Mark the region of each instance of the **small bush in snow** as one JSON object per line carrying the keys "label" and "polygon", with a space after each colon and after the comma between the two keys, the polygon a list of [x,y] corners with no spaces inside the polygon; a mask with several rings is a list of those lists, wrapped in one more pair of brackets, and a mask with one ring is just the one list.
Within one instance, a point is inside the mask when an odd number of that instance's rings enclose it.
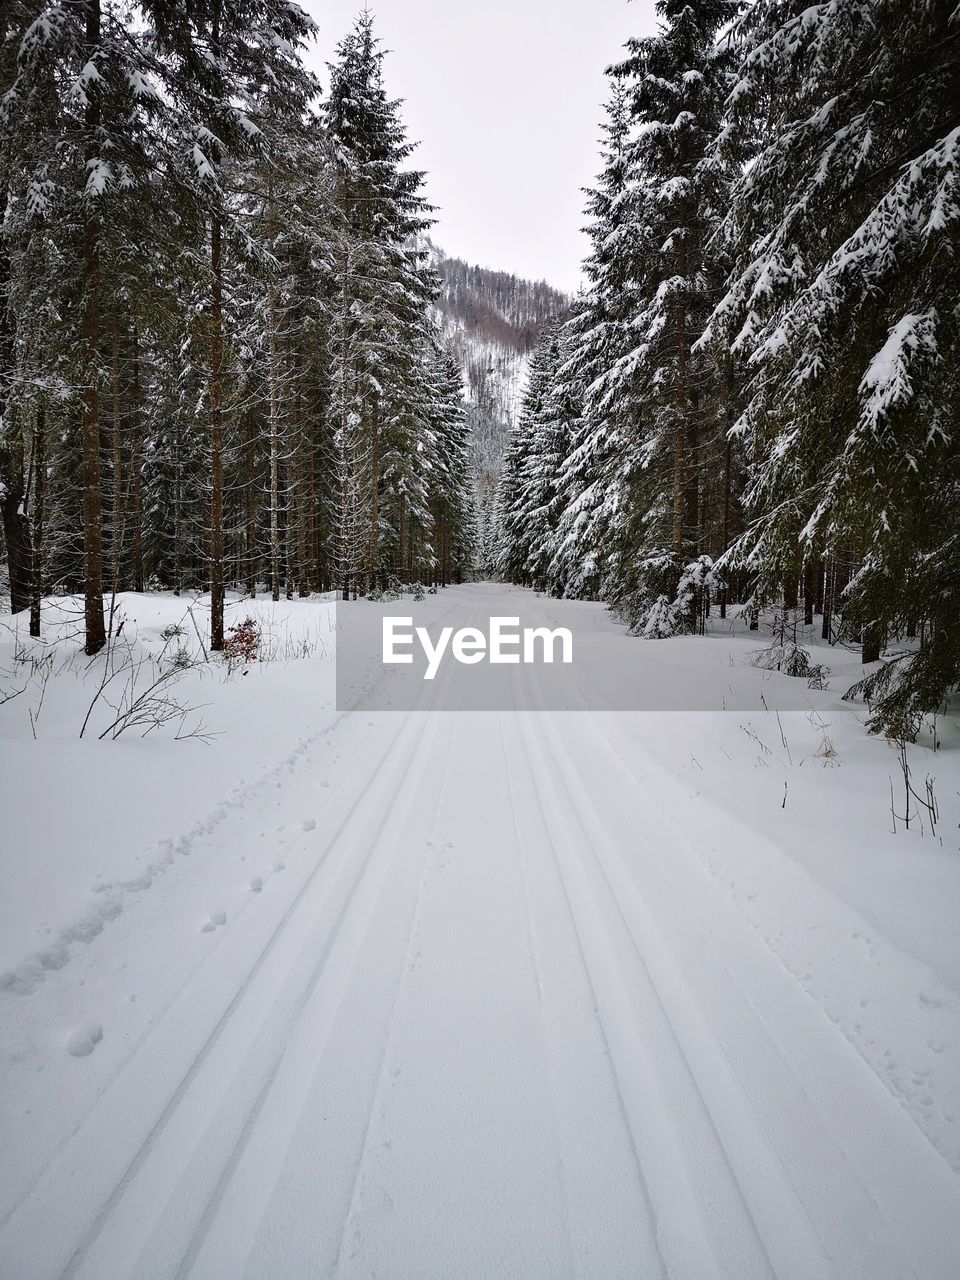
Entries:
{"label": "small bush in snow", "polygon": [[194,660],[190,652],[183,644],[177,647],[170,661],[170,667],[174,670],[185,670],[194,665]]}
{"label": "small bush in snow", "polygon": [[635,589],[624,598],[617,611],[628,620],[632,633],[656,640],[682,634],[705,634],[712,589],[722,586],[710,556],[702,555],[683,565],[672,551],[660,550],[644,558],[638,566]]}
{"label": "small bush in snow", "polygon": [[806,679],[810,688],[817,689],[824,689],[829,672],[823,665],[812,663],[806,650],[792,640],[786,639],[775,643],[764,649],[756,651],[751,655],[751,662],[756,666],[769,671],[775,670],[791,677]]}
{"label": "small bush in snow", "polygon": [[256,661],[259,655],[261,640],[260,626],[249,616],[240,623],[229,628],[224,643],[224,656],[230,662],[249,662]]}

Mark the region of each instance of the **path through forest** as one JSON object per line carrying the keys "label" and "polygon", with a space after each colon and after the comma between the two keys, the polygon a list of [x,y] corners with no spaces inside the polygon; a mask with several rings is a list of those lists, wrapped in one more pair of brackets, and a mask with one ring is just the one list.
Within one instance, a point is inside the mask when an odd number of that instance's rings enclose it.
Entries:
{"label": "path through forest", "polygon": [[[5,1105],[24,1135],[20,1161],[3,1160],[0,1275],[10,1280],[314,1278],[696,1280],[950,1280],[960,1256],[960,1185],[924,1107],[947,1109],[956,1050],[957,987],[765,837],[656,763],[656,743],[607,714],[503,713],[344,715],[298,746],[267,781],[232,795],[211,843],[252,877],[244,908],[222,920],[215,908],[199,935],[185,880],[163,882],[35,990],[6,994]],[[38,1001],[67,1013],[80,998],[99,1010],[105,1040],[45,1059],[26,1030]],[[818,981],[831,959],[850,953],[847,981],[865,975],[849,1017],[837,1015],[837,989]],[[910,1073],[900,1094],[877,1064],[897,1053]],[[885,991],[887,1043],[869,1026],[870,1003]],[[810,954],[796,964],[790,938]]]}

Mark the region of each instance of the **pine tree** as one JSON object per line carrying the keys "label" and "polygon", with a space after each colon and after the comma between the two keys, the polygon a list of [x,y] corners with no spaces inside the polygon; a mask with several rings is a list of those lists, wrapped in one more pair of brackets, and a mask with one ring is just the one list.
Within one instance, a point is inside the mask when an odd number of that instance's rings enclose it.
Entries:
{"label": "pine tree", "polygon": [[639,304],[630,272],[631,181],[628,160],[631,120],[628,85],[622,77],[613,80],[603,133],[602,168],[596,187],[587,193],[588,232],[592,246],[583,268],[589,286],[576,301],[568,325],[566,360],[556,373],[565,383],[568,397],[581,405],[558,482],[561,508],[551,571],[556,585],[569,595],[608,598],[615,585],[611,559],[615,528],[624,505],[624,462],[630,443],[629,423],[636,413],[629,388],[621,380],[616,397],[607,397],[605,383],[612,369],[630,351],[630,324]]}
{"label": "pine tree", "polygon": [[752,372],[741,428],[750,450],[749,526],[737,545],[737,560],[757,573],[755,601],[770,600],[801,562],[819,574],[822,561],[833,563],[845,634],[862,635],[865,662],[878,656],[883,639],[924,626],[924,645],[871,682],[875,727],[907,724],[938,705],[960,676],[960,548],[956,525],[960,479],[956,434],[958,363],[957,157],[960,140],[951,108],[960,98],[960,63],[956,57],[957,15],[952,5],[929,0],[909,6],[890,0],[859,0],[801,11],[792,3],[768,3],[749,10],[737,31],[743,66],[730,100],[726,141],[740,160],[749,159],[724,230],[737,267],[713,325],[715,337],[746,359]]}
{"label": "pine tree", "polygon": [[437,349],[429,362],[432,432],[435,442],[430,477],[431,520],[438,546],[439,580],[442,585],[466,580],[472,572],[476,548],[475,497],[469,470],[469,431],[463,401],[463,388],[459,367],[449,354]]}
{"label": "pine tree", "polygon": [[105,642],[103,606],[103,509],[101,445],[106,334],[105,302],[115,283],[104,276],[108,257],[121,265],[136,259],[134,249],[151,242],[164,223],[179,222],[179,236],[191,245],[205,213],[210,225],[209,404],[212,426],[211,564],[213,648],[222,643],[222,558],[223,233],[224,193],[216,175],[222,161],[260,143],[261,133],[247,109],[265,82],[291,106],[298,91],[312,83],[299,62],[298,49],[311,24],[299,9],[280,0],[263,0],[258,4],[197,0],[176,6],[144,0],[136,14],[112,0],[86,0],[76,5],[47,7],[24,31],[17,47],[15,79],[4,97],[1,121],[16,203],[14,236],[46,235],[54,225],[73,240],[65,286],[76,290],[79,319],[73,338],[76,380],[81,388],[85,619],[87,653],[97,652]]}
{"label": "pine tree", "polygon": [[[657,36],[628,42],[628,57],[610,70],[612,81],[600,179],[588,198],[592,250],[585,266],[589,284],[564,332],[543,399],[554,402],[547,415],[565,426],[551,439],[527,439],[522,448],[537,454],[538,482],[513,461],[506,510],[508,551],[503,567],[559,592],[602,596],[642,630],[656,610],[655,634],[664,634],[668,614],[675,630],[698,626],[699,612],[678,604],[686,566],[724,550],[730,527],[731,457],[724,436],[729,423],[730,378],[698,343],[723,279],[722,266],[707,253],[730,182],[730,162],[716,158],[714,143],[730,78],[731,55],[716,44],[717,32],[737,8],[723,0],[684,5],[665,0],[657,8],[663,23]],[[543,417],[538,431],[550,433]]]}
{"label": "pine tree", "polygon": [[[334,530],[334,557],[344,599],[375,583],[380,571],[381,517],[379,506],[385,443],[402,436],[414,450],[417,432],[410,421],[401,421],[414,407],[410,353],[420,345],[426,306],[436,293],[436,282],[414,240],[429,224],[429,209],[420,191],[424,175],[402,167],[413,151],[399,116],[399,103],[388,99],[383,82],[383,52],[373,31],[371,14],[365,12],[338,47],[336,60],[330,67],[330,89],[322,113],[333,154],[344,231],[337,251],[338,275],[334,308],[338,318],[332,341],[331,405],[338,499]],[[427,519],[423,496],[407,489],[399,539],[402,543],[413,522]],[[406,384],[408,394],[400,416],[389,408],[391,390]]]}
{"label": "pine tree", "polygon": [[500,485],[501,556],[499,570],[511,580],[543,590],[550,586],[550,568],[555,552],[555,534],[560,515],[558,498],[561,467],[569,449],[571,433],[570,406],[562,393],[558,375],[565,353],[559,321],[547,327],[532,359],[517,425],[508,442]]}
{"label": "pine tree", "polygon": [[74,6],[17,5],[4,28],[2,130],[3,231],[0,276],[5,305],[0,333],[0,473],[6,549],[15,606],[31,608],[31,627],[39,627],[39,595],[52,589],[86,594],[86,645],[92,653],[109,633],[102,602],[131,587],[211,592],[211,649],[222,645],[224,593],[233,584],[252,594],[265,576],[276,596],[337,586],[352,595],[400,577],[447,583],[471,573],[475,537],[468,437],[459,372],[443,352],[434,305],[439,287],[421,236],[429,214],[398,110],[383,88],[381,52],[366,14],[340,47],[329,98],[318,114],[310,107],[317,87],[300,59],[310,21],[288,0],[187,0],[177,6],[81,0]]}
{"label": "pine tree", "polygon": [[[696,3],[660,0],[661,29],[656,36],[628,42],[628,56],[613,72],[626,82],[633,129],[624,160],[629,182],[619,229],[626,265],[620,268],[633,282],[633,310],[627,324],[628,349],[599,379],[599,406],[628,415],[627,438],[617,463],[627,487],[617,518],[610,597],[636,627],[646,630],[652,608],[658,611],[657,633],[662,632],[665,604],[677,596],[685,566],[706,553],[708,521],[706,499],[717,451],[713,444],[725,420],[717,403],[725,387],[712,355],[697,345],[723,280],[706,250],[728,192],[728,167],[716,156],[714,145],[730,80],[730,53],[715,42],[719,28],[733,16],[737,6],[724,0],[700,0]],[[673,613],[679,630],[694,625],[679,607]]]}

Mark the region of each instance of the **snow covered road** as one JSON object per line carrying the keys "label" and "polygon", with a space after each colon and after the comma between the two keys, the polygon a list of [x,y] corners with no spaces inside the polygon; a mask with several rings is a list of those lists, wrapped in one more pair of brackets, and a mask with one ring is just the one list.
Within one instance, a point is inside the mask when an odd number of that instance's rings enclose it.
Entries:
{"label": "snow covered road", "polygon": [[[332,716],[268,775],[226,797],[202,858],[245,878],[221,923],[218,900],[198,928],[197,857],[180,859],[109,926],[33,989],[2,991],[4,1151],[0,1199],[0,1276],[5,1280],[173,1280],[298,1280],[308,1278],[596,1280],[953,1280],[960,1260],[960,1185],[951,1137],[958,1123],[958,981],[892,931],[885,933],[814,872],[739,818],[655,760],[657,721],[587,711]],[[48,1028],[75,1022],[77,1008],[95,1015],[104,1035],[85,1057],[63,1052]]]}

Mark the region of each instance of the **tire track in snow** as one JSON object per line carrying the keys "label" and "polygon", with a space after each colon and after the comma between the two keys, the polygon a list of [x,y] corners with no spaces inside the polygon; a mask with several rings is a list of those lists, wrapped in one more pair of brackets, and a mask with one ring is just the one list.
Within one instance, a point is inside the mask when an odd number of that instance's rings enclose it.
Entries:
{"label": "tire track in snow", "polygon": [[[375,912],[387,890],[401,840],[431,753],[435,726],[421,713],[406,715],[378,762],[361,761],[363,786],[327,847],[326,854],[340,842],[356,847],[343,865],[350,887],[319,942],[312,933],[291,961],[282,985],[296,987],[296,1003],[277,1018],[275,995],[268,1025],[258,1025],[241,1035],[237,1049],[244,1060],[230,1086],[212,1117],[202,1082],[196,1080],[196,1134],[188,1118],[172,1113],[169,1134],[164,1136],[167,1154],[155,1153],[161,1179],[162,1211],[156,1207],[157,1189],[143,1172],[120,1188],[120,1198],[105,1221],[103,1234],[122,1235],[123,1216],[136,1227],[131,1249],[139,1251],[130,1268],[139,1280],[165,1280],[190,1274],[201,1257],[200,1274],[207,1275],[214,1260],[203,1252],[219,1211],[287,1063],[290,1043],[298,1038],[313,1006],[324,1006],[309,1034],[313,1058],[322,1055],[324,1040],[348,989],[352,971],[367,943]],[[116,1268],[116,1246],[105,1240],[100,1263],[96,1247],[63,1276],[100,1280],[104,1267]],[[231,1247],[235,1247],[238,1221],[255,1226],[249,1200],[231,1222]],[[268,1195],[270,1184],[258,1164],[257,1201]],[[441,697],[441,684],[425,688],[422,697],[429,707]],[[286,1073],[283,1092],[299,1092],[303,1085]],[[220,1046],[218,1055],[228,1069],[238,1054]],[[221,1078],[211,1058],[204,1074]],[[154,1221],[146,1237],[140,1223]],[[289,928],[289,911],[277,929]],[[327,911],[326,898],[319,902],[320,912]],[[216,1272],[234,1276],[234,1268]]]}
{"label": "tire track in snow", "polygon": [[[385,839],[387,825],[412,806],[433,748],[433,731],[426,723],[410,754],[407,769],[399,778],[383,820],[372,842],[374,856],[382,863],[381,874],[370,892],[370,905],[359,917],[356,896],[345,908],[338,921],[338,930],[298,1014],[298,1031],[312,1021],[309,1036],[312,1056],[321,1057],[330,1027],[345,996],[352,971],[363,945],[369,942],[372,915],[388,890],[388,877],[396,860],[398,833]],[[285,1037],[284,1050],[248,1114],[241,1133],[216,1184],[207,1197],[201,1217],[174,1272],[177,1280],[192,1274],[203,1254],[235,1175],[250,1146],[272,1093],[280,1088],[280,1075],[286,1068],[295,1027],[291,1024]],[[326,999],[324,1016],[311,1018],[310,1006],[317,1002],[320,983],[327,980],[326,964],[333,945],[341,945],[345,956],[339,967],[340,976],[335,989]],[[143,1251],[143,1280],[150,1276],[165,1277],[172,1273],[154,1265],[155,1245],[148,1242]],[[303,1078],[291,1080],[289,1071],[283,1081],[284,1096],[306,1092]],[[258,1165],[259,1196],[265,1200],[273,1184]],[[167,1228],[162,1224],[153,1234],[162,1239]],[[407,791],[406,785],[412,773],[416,775],[415,785]],[[245,1201],[246,1216],[253,1222],[249,1201]],[[223,1254],[218,1248],[218,1266],[224,1267]],[[405,796],[405,806],[397,805],[397,796]],[[242,1266],[240,1258],[235,1256],[232,1266]],[[290,1123],[296,1112],[288,1111]],[[199,1274],[208,1274],[201,1264]]]}
{"label": "tire track in snow", "polygon": [[[543,1036],[546,1043],[558,1126],[562,1130],[561,1169],[567,1207],[567,1227],[577,1280],[590,1276],[608,1280],[615,1274],[661,1280],[667,1274],[657,1238],[653,1205],[599,1005],[599,999],[527,752],[521,738],[521,761],[513,759],[501,714],[500,735],[512,821],[523,878],[529,942],[536,974]],[[596,1171],[592,1160],[583,1161],[584,1150],[596,1151],[600,1099],[594,1094],[589,1109],[583,1105],[586,1080],[609,1098],[603,1146],[596,1155],[606,1183],[598,1204],[596,1196]],[[553,940],[551,973],[541,959],[547,933],[557,931],[557,914],[564,922],[563,937]],[[515,778],[525,777],[525,794],[534,796],[536,817],[529,822],[530,807],[520,804]],[[545,847],[547,866],[536,876],[529,864],[537,847]],[[575,1034],[578,1059],[590,1055],[593,1061],[570,1063],[570,1036]],[[623,1135],[626,1159],[611,1147],[615,1134]],[[535,912],[530,888],[535,878],[539,888],[538,908]],[[584,1201],[593,1201],[588,1222],[582,1222]],[[533,915],[542,920],[543,932],[539,939]],[[558,1043],[560,1035],[550,1024],[563,1025],[563,1043]],[[570,1016],[575,991],[577,1015]],[[599,1054],[589,1054],[595,1040]],[[615,1240],[617,1257],[613,1256],[610,1243]],[[512,712],[514,725],[520,712]]]}
{"label": "tire track in snow", "polygon": [[[317,732],[304,737],[275,764],[265,766],[257,778],[234,786],[189,827],[145,846],[140,856],[149,859],[137,874],[123,880],[108,881],[98,880],[93,890],[99,900],[59,929],[55,940],[29,953],[11,967],[0,972],[0,993],[27,997],[52,974],[59,972],[73,960],[76,947],[88,945],[124,913],[131,895],[144,892],[174,864],[177,856],[190,856],[198,842],[213,835],[227,820],[286,774],[291,773],[318,742],[333,736],[346,717],[355,713],[347,709],[333,713],[330,722]],[[384,672],[373,673],[361,696],[369,695],[370,685],[382,683]],[[442,619],[457,611],[455,604],[443,612]]]}
{"label": "tire track in snow", "polygon": [[[103,900],[92,911],[97,921],[105,910],[105,922],[117,920],[124,912],[124,903],[130,892],[140,893],[175,866],[182,880],[192,871],[193,860],[179,861],[174,855],[192,853],[198,840],[213,837],[232,818],[243,818],[245,808],[260,798],[267,798],[285,780],[291,785],[304,761],[309,763],[311,749],[325,738],[332,747],[340,743],[336,731],[349,726],[352,710],[336,712],[330,722],[315,733],[305,737],[275,765],[265,767],[256,779],[238,785],[183,834],[166,838],[146,850],[163,850],[162,856],[135,882],[104,886]],[[25,1172],[6,1205],[0,1208],[0,1233],[42,1179],[46,1171],[79,1131],[132,1062],[163,1032],[169,1014],[176,1009],[193,982],[204,981],[204,974],[223,965],[222,945],[233,946],[228,940],[235,926],[258,899],[252,895],[231,918],[229,934],[214,947],[205,949],[199,961],[183,973],[149,1023],[134,1037],[124,1042],[123,1049],[84,1106],[78,1107],[67,1131],[36,1167]],[[387,733],[378,733],[376,743],[361,742],[356,748],[353,766],[343,765],[339,778],[325,795],[317,813],[321,820],[331,813],[338,827],[342,796],[354,786],[354,769],[359,764],[361,777],[367,777],[369,752],[385,739],[387,744],[382,756],[384,760],[392,742]],[[36,967],[31,959],[23,963],[29,979],[21,989],[14,983],[5,992],[0,978],[0,1000],[10,999],[13,1017],[30,1019],[29,1001],[40,981],[54,979],[60,984],[71,978],[73,951],[65,949],[55,968],[66,971],[63,977],[48,966],[39,979],[30,977]],[[82,916],[76,927],[77,936],[84,944],[94,944],[103,930],[103,923],[96,923],[88,929]],[[94,950],[85,945],[84,967],[95,959]],[[215,1003],[219,1006],[221,983],[209,981],[216,991]],[[177,882],[170,887],[187,892],[191,886]],[[81,969],[88,984],[98,976]],[[381,671],[372,678],[371,684],[383,679]],[[295,875],[289,876],[290,888],[298,882]],[[127,938],[127,946],[136,945],[136,938]],[[456,606],[444,610],[443,618],[449,615]]]}
{"label": "tire track in snow", "polygon": [[[680,816],[689,814],[690,791],[635,739],[613,739],[591,710],[574,671],[572,681],[601,751],[608,756],[629,790],[636,791],[661,822],[671,846],[681,845],[695,860],[713,890],[721,890],[720,873],[701,846],[716,847],[718,831],[726,833],[722,845],[741,850],[740,863],[755,866],[753,888],[767,887],[767,899],[780,896],[785,885],[793,886],[789,922],[793,948],[755,914],[749,903],[734,906],[737,917],[747,922],[764,949],[851,1048],[921,1132],[933,1150],[960,1174],[960,1138],[950,1128],[960,1116],[955,1038],[951,1038],[960,1010],[957,984],[900,943],[834,887],[817,878],[811,869],[767,837],[759,835],[737,816],[696,792],[697,814],[692,822]],[[901,999],[896,1038],[891,1046],[887,1039],[886,1011],[891,1001],[875,1012],[859,993],[877,980],[878,971],[883,974],[885,988]],[[806,919],[811,933],[818,933],[824,920],[835,921],[834,943],[828,956],[821,947],[814,958],[795,954]],[[637,773],[633,760],[638,744],[659,781],[660,791]],[[843,992],[855,1000],[858,1011],[843,1019]],[[545,622],[555,623],[539,596],[535,602]],[[813,985],[818,969],[822,971],[824,991]],[[731,906],[730,895],[723,892],[724,910]],[[933,1027],[930,1010],[940,1013]],[[696,827],[704,829],[698,841]]]}
{"label": "tire track in snow", "polygon": [[[364,1168],[372,1143],[378,1120],[378,1112],[387,1086],[392,1052],[395,1043],[397,1019],[409,973],[411,953],[421,918],[424,890],[430,867],[428,862],[421,870],[411,922],[403,952],[403,956],[388,1016],[376,1081],[371,1101],[360,1154],[353,1175],[348,1209],[344,1217],[337,1245],[334,1272],[339,1274],[352,1227],[356,1237],[357,1222],[364,1179]],[[430,825],[434,830],[449,770],[454,732],[452,717],[444,715],[443,720],[446,742],[443,752],[443,761],[438,780],[430,778],[430,786],[435,789],[432,798]],[[425,764],[420,775],[421,782],[426,773]]]}
{"label": "tire track in snow", "polygon": [[[616,948],[614,939],[626,929],[613,897],[600,898],[579,850],[584,845],[593,851],[586,829],[582,829],[582,840],[572,834],[581,826],[577,813],[570,807],[536,746],[529,725],[536,712],[517,717],[516,737],[535,792],[546,837],[562,882],[584,964],[596,997],[597,1015],[607,1047],[636,1157],[637,1174],[649,1205],[661,1274],[671,1280],[710,1280],[722,1276],[743,1280],[750,1276],[767,1278],[772,1275],[746,1203],[729,1184],[712,1187],[727,1213],[726,1229],[734,1242],[733,1269],[727,1269],[711,1231],[708,1210],[677,1127],[678,1118],[666,1093],[656,1059],[666,1051],[662,1028],[656,1040],[648,1043],[652,1030],[639,1024],[638,991],[629,980],[631,975],[644,984],[644,971],[625,960],[623,944]],[[711,1165],[722,1164],[722,1151],[704,1116],[697,1118],[696,1137],[701,1146],[708,1144],[713,1150],[700,1153],[701,1174],[709,1153]],[[813,1280],[818,1273],[812,1269],[802,1273],[805,1280]]]}
{"label": "tire track in snow", "polygon": [[[109,1074],[100,1081],[89,1105],[79,1109],[70,1127],[56,1147],[46,1157],[0,1215],[0,1231],[41,1179],[49,1166],[86,1123],[88,1118],[135,1059],[144,1053],[155,1037],[164,1035],[169,1015],[176,1010],[193,983],[206,981],[219,991],[220,984],[204,977],[209,971],[218,970],[225,963],[220,947],[204,950],[199,961],[182,975],[152,1019],[132,1041],[113,1066]],[[249,784],[248,790],[254,795],[281,776],[293,772],[290,762],[300,756],[298,751],[273,768],[269,769],[259,781]],[[328,790],[319,814],[336,813],[345,792],[349,793],[351,778],[348,774]],[[231,918],[230,937],[234,925],[239,922],[256,899],[252,898]],[[326,848],[317,855],[308,875],[315,873],[326,854]],[[17,1012],[20,1017],[29,1017],[29,1006],[18,1001]],[[310,738],[308,742],[315,742],[327,734],[334,726],[329,727]],[[387,742],[384,758],[389,750],[392,739],[383,734]],[[302,882],[290,901],[306,886]],[[291,876],[290,885],[297,884],[296,877]],[[339,715],[336,724],[344,719]],[[350,800],[347,808],[355,802]]]}
{"label": "tire track in snow", "polygon": [[[955,1033],[960,1015],[960,998],[955,985],[867,917],[832,886],[823,883],[797,858],[707,798],[698,796],[698,823],[707,829],[698,841],[690,821],[677,823],[672,838],[693,857],[710,884],[748,925],[775,961],[844,1039],[955,1173],[960,1173],[960,1136],[944,1128],[943,1116],[958,1117],[960,1059]],[[661,782],[659,794],[631,765],[619,748],[606,741],[626,785],[645,798],[664,824],[670,822],[663,795],[678,796],[682,787],[652,758],[649,764]],[[743,878],[740,901],[718,866],[717,831],[726,833],[721,846],[738,849],[738,875]],[[826,920],[834,925],[829,954],[822,947],[809,954],[814,939]],[[886,1000],[878,1006],[864,994],[882,979]],[[889,1041],[889,1008],[899,1006],[896,1040]],[[790,887],[789,915],[784,919],[781,901],[785,885]],[[775,930],[767,912],[781,912]],[[600,726],[594,724],[599,739],[607,738]]]}
{"label": "tire track in snow", "polygon": [[[608,983],[620,987],[619,1017],[632,1024],[637,1048],[650,1037],[652,1047],[633,1053],[643,1067],[614,1058],[622,1077],[644,1080],[643,1097],[634,1100],[634,1113],[645,1112],[646,1138],[641,1127],[638,1149],[646,1154],[658,1222],[670,1280],[697,1280],[722,1276],[743,1280],[749,1276],[804,1280],[828,1276],[822,1250],[804,1222],[790,1234],[788,1269],[777,1269],[769,1256],[747,1193],[731,1166],[725,1138],[732,1137],[740,1123],[751,1121],[734,1093],[725,1099],[728,1116],[736,1120],[721,1134],[694,1073],[684,1046],[653,974],[665,963],[661,955],[649,960],[636,939],[597,850],[595,833],[603,833],[607,821],[590,798],[584,806],[584,792],[571,790],[570,775],[559,769],[556,756],[537,753],[550,751],[538,712],[530,714],[537,731],[521,732],[538,788],[551,795],[554,809],[568,817],[555,842],[567,851],[557,859],[576,910],[593,918],[588,934],[607,941],[607,954],[596,944],[594,963],[606,970]],[[778,1195],[770,1216],[781,1231],[795,1214],[790,1195]],[[781,1185],[775,1161],[761,1148],[753,1148],[752,1159]],[[727,1073],[713,1045],[700,1045],[707,1050],[709,1066],[719,1080]],[[643,1008],[649,1016],[656,1013],[656,1023],[639,1026]],[[699,1239],[692,1249],[692,1223],[699,1223]],[[590,876],[582,849],[596,874]],[[637,981],[627,986],[631,974]]]}
{"label": "tire track in snow", "polygon": [[[779,967],[768,964],[770,954],[697,866],[675,889],[670,883],[684,870],[684,857],[668,830],[660,830],[662,849],[647,848],[627,866],[628,833],[658,813],[648,797],[627,817],[623,792],[615,790],[599,759],[614,752],[596,728],[600,756],[577,745],[596,789],[591,793],[554,727],[543,734],[555,742],[554,761],[585,829],[601,833],[592,850],[605,868],[612,895],[639,951],[654,957],[650,972],[665,1010],[749,1200],[765,1211],[758,1218],[778,1275],[812,1276],[808,1263],[801,1266],[784,1227],[787,1202],[770,1201],[772,1188],[794,1186],[807,1223],[822,1239],[828,1274],[844,1278],[944,1280],[953,1275],[949,1223],[957,1194],[918,1148],[917,1137],[867,1068],[795,982]],[[906,1208],[899,1190],[906,1166],[912,1170],[910,1182],[925,1189],[919,1201]],[[722,1015],[711,1031],[697,1000],[712,996]],[[778,1153],[764,1180],[756,1178],[766,1150]],[[647,894],[665,916],[655,923],[643,900]],[[725,1052],[716,1036],[739,1051],[739,1066]],[[875,1131],[884,1134],[878,1150],[873,1150]],[[597,796],[605,797],[602,815]],[[750,1085],[740,1076],[746,1067]]]}
{"label": "tire track in snow", "polygon": [[[116,1134],[116,1123],[141,1106],[157,1070],[171,1070],[152,1044],[150,1056],[142,1051],[115,1080],[79,1129],[59,1148],[31,1189],[11,1211],[0,1242],[0,1260],[7,1256],[13,1264],[36,1250],[38,1241],[49,1262],[37,1275],[76,1276],[115,1208],[140,1171],[193,1083],[231,1024],[236,1011],[280,943],[329,864],[330,853],[345,843],[345,836],[373,786],[383,787],[383,770],[412,735],[417,743],[421,734],[412,732],[413,717],[405,717],[376,767],[364,773],[361,788],[307,878],[258,953],[197,1052],[187,1064],[145,1137],[135,1137],[132,1152],[129,1138]],[[89,1154],[104,1147],[115,1150],[115,1143],[131,1151],[119,1177],[114,1180]],[[184,1001],[204,1009],[206,992],[195,990],[196,974],[189,985],[180,991],[164,1021],[151,1028],[151,1040]],[[358,881],[368,862],[356,867],[357,855],[346,859],[341,875],[355,868]],[[67,1253],[60,1242],[71,1219],[75,1245]],[[388,792],[380,801],[381,821],[386,821],[394,794]],[[62,1229],[55,1233],[45,1232],[42,1224],[56,1216]],[[361,848],[368,861],[373,851],[373,841]],[[82,1169],[86,1178],[78,1187],[75,1174]]]}

